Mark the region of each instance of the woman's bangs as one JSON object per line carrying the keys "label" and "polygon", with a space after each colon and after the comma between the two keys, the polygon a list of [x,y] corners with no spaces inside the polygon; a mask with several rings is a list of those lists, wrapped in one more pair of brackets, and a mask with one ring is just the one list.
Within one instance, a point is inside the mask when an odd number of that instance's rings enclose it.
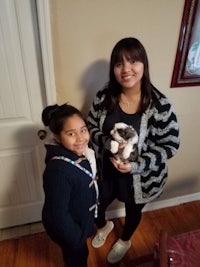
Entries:
{"label": "woman's bangs", "polygon": [[114,65],[123,61],[123,58],[124,52],[125,51],[121,50],[119,51],[114,54],[113,55],[113,65]]}
{"label": "woman's bangs", "polygon": [[134,49],[130,50],[132,51],[127,51],[125,56],[126,58],[127,59],[131,59],[134,63],[134,61],[138,61],[143,62],[143,60],[138,50]]}
{"label": "woman's bangs", "polygon": [[113,61],[114,65],[123,61],[123,57],[124,57],[128,60],[130,60],[131,59],[134,63],[134,61],[138,61],[143,62],[143,60],[138,50],[132,48],[131,50],[126,50],[124,49],[120,51],[118,51],[113,58]]}

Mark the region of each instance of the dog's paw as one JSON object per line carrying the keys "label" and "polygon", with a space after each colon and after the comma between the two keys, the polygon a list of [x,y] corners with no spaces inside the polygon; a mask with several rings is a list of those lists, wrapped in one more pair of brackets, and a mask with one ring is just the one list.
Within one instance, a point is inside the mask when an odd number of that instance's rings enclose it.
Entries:
{"label": "dog's paw", "polygon": [[131,154],[132,150],[132,146],[128,145],[124,148],[124,149],[122,153],[122,155],[125,160],[129,158]]}
{"label": "dog's paw", "polygon": [[119,143],[113,140],[112,139],[110,145],[111,143],[111,150],[110,148],[111,153],[116,154],[118,151],[119,147]]}
{"label": "dog's paw", "polygon": [[128,152],[124,153],[123,151],[122,155],[125,160],[129,158],[130,154],[131,153],[126,153]]}

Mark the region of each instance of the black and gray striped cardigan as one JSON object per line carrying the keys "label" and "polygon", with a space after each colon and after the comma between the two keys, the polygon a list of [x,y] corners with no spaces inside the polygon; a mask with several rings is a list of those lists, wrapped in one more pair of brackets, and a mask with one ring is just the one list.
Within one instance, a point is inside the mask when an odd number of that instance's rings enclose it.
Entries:
{"label": "black and gray striped cardigan", "polygon": [[[180,141],[179,136],[179,127],[174,109],[166,96],[165,96],[153,86],[152,93],[155,94],[156,100],[153,105],[150,104],[146,111],[142,114],[139,139],[138,147],[139,155],[136,161],[131,163],[132,167],[134,195],[135,201],[137,203],[148,203],[160,195],[166,182],[168,173],[167,164],[167,160],[174,156],[178,150]],[[103,108],[102,103],[105,97],[107,88],[105,88],[97,93],[90,110],[87,120],[88,128],[91,136],[91,140],[99,149],[100,152],[108,138],[102,131],[103,124],[107,114],[107,110]]]}

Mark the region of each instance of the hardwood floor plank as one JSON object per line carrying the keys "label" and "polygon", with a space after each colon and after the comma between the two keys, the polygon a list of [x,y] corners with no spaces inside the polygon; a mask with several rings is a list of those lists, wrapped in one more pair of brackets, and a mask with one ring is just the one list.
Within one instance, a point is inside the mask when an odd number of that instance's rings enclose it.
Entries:
{"label": "hardwood floor plank", "polygon": [[17,258],[18,246],[18,241],[16,240],[10,240],[6,241],[0,242],[0,266],[4,267],[13,267],[15,263],[15,259]]}
{"label": "hardwood floor plank", "polygon": [[[131,239],[132,245],[130,249],[123,260],[120,264],[112,265],[108,265],[106,258],[112,246],[121,234],[124,222],[124,218],[113,219],[115,226],[113,230],[110,234],[104,246],[98,249],[94,249],[91,245],[91,238],[88,239],[88,245],[90,254],[88,261],[88,267],[133,267],[153,267],[152,255],[155,243],[158,241],[160,231],[164,229],[171,235],[175,235],[194,230],[200,229],[200,201],[195,201],[175,206],[153,211],[144,212],[142,216],[141,222]],[[0,242],[0,267],[63,267],[62,255],[58,246],[52,241],[50,239],[44,231],[43,233],[33,234],[12,239],[13,240],[5,240]],[[13,235],[13,230],[9,232]],[[22,234],[20,230],[18,232]]]}

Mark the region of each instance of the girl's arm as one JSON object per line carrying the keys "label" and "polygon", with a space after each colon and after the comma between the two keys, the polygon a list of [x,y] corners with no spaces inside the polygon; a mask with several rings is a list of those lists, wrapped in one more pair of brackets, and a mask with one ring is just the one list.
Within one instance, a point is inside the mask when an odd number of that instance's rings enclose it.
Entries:
{"label": "girl's arm", "polygon": [[50,175],[48,170],[47,176],[44,172],[44,180],[45,202],[45,220],[52,232],[56,235],[59,240],[63,240],[65,244],[73,249],[77,249],[82,246],[82,232],[79,226],[73,219],[70,212],[70,196],[72,193],[72,187],[69,182],[66,178],[66,172],[62,171],[62,168],[52,168]]}

